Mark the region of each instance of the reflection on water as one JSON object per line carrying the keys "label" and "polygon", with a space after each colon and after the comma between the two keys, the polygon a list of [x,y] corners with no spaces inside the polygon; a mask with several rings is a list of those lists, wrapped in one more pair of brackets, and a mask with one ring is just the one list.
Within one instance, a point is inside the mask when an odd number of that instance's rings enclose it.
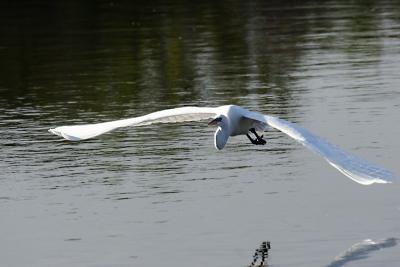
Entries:
{"label": "reflection on water", "polygon": [[346,265],[348,262],[360,260],[368,258],[370,253],[381,250],[381,249],[390,248],[396,246],[399,240],[396,238],[389,238],[385,239],[374,241],[370,239],[366,239],[353,245],[347,250],[341,254],[335,257],[334,261],[326,267],[338,267]]}
{"label": "reflection on water", "polygon": [[[332,254],[320,249],[315,255],[309,248],[335,247],[329,240],[358,240],[371,232],[379,236],[395,236],[399,214],[393,211],[398,205],[392,187],[360,189],[329,169],[327,165],[277,132],[266,133],[268,144],[262,148],[249,145],[245,137],[232,138],[224,151],[218,152],[213,149],[213,130],[202,124],[165,125],[125,129],[81,143],[66,142],[48,134],[47,128],[66,124],[98,122],[140,115],[162,109],[185,105],[214,106],[231,103],[298,122],[344,147],[398,172],[396,159],[398,152],[399,121],[400,47],[400,9],[396,1],[302,1],[252,1],[238,2],[226,1],[194,3],[190,1],[97,1],[93,2],[5,1],[0,4],[0,147],[0,211],[4,218],[0,228],[2,261],[9,266],[133,265],[152,266],[154,250],[162,258],[165,266],[175,266],[185,261],[196,267],[212,262],[219,266],[240,266],[246,263],[255,243],[268,238],[277,245],[271,265],[323,266]],[[369,213],[358,210],[361,203],[369,207]],[[386,222],[379,231],[375,228],[381,218]],[[354,230],[352,224],[359,225],[358,218],[365,226]],[[346,224],[337,218],[348,218]],[[337,189],[343,194],[338,200]]]}

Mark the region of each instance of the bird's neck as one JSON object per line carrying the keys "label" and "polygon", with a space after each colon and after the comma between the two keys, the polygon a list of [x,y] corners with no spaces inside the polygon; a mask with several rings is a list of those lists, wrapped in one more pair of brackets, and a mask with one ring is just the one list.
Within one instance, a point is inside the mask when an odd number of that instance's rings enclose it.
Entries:
{"label": "bird's neck", "polygon": [[214,144],[216,149],[218,150],[222,150],[226,144],[229,138],[228,127],[220,126],[219,126],[214,135]]}

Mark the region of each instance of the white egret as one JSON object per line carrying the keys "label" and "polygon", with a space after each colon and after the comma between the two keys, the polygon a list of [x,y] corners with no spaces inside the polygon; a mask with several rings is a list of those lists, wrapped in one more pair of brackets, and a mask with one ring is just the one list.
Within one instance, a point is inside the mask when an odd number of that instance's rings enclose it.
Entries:
{"label": "white egret", "polygon": [[[249,111],[239,106],[233,105],[227,105],[213,108],[205,107],[183,107],[159,111],[138,117],[107,122],[102,123],[59,127],[48,130],[52,133],[72,141],[77,141],[92,138],[111,131],[121,127],[149,125],[155,123],[166,123],[196,121],[211,119],[208,123],[209,126],[216,125],[217,129],[214,135],[214,142],[216,149],[220,150],[224,148],[230,136],[242,135],[246,135],[254,145],[263,145],[266,143],[262,136],[257,135],[257,131],[261,132],[266,130],[268,126],[277,129],[291,137],[306,147],[320,155],[343,174],[358,183],[365,185],[369,185],[375,183],[390,183],[395,177],[393,173],[382,168],[341,150],[323,139],[311,133],[307,130],[291,122],[271,116]],[[249,134],[250,132],[254,134],[254,140]]]}

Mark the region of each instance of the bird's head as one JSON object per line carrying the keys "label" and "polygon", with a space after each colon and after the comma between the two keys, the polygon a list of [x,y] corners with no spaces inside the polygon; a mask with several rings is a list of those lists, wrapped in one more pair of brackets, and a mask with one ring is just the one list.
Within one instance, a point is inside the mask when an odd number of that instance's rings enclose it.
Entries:
{"label": "bird's head", "polygon": [[212,119],[208,122],[208,126],[210,127],[217,126],[222,126],[225,122],[225,116],[221,115],[218,116]]}

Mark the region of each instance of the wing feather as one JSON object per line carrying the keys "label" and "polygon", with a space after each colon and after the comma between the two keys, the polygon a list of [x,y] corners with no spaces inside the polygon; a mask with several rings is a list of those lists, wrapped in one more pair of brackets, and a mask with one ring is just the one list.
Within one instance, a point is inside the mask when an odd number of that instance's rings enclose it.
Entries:
{"label": "wing feather", "polygon": [[75,141],[83,140],[95,137],[102,134],[109,132],[118,128],[130,126],[139,126],[148,125],[156,123],[173,123],[204,120],[212,117],[217,114],[215,108],[199,107],[179,107],[181,108],[169,109],[148,114],[143,116],[95,124],[91,124],[68,126],[63,126],[52,129],[49,129],[49,132],[62,137],[68,140]]}
{"label": "wing feather", "polygon": [[365,185],[369,185],[375,183],[391,183],[396,178],[393,173],[381,167],[366,161],[356,156],[346,152],[331,144],[325,140],[313,134],[307,130],[293,123],[279,118],[248,111],[245,116],[254,120],[257,120],[266,124],[286,134],[311,150],[319,154],[333,166],[346,176],[358,183]]}

